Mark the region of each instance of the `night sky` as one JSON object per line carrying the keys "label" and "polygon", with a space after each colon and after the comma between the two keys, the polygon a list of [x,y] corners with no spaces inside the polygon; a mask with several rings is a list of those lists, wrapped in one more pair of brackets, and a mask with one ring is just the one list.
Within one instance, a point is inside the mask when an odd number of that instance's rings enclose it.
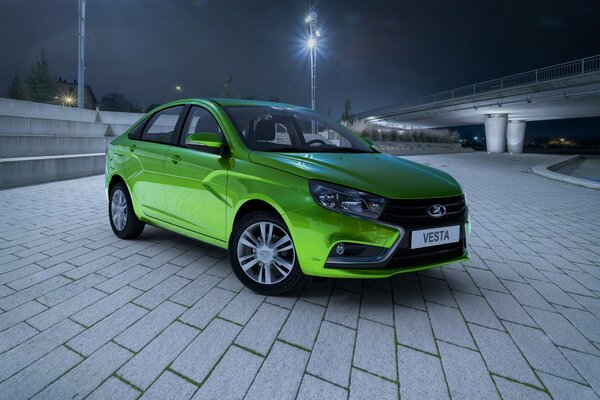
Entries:
{"label": "night sky", "polygon": [[[352,99],[353,111],[360,111],[459,86],[600,53],[600,1],[573,0],[563,1],[497,1],[483,0],[461,1],[343,1],[321,0],[318,7],[319,23],[323,36],[319,44],[317,102],[318,111],[339,117],[345,97]],[[234,86],[239,95],[268,99],[275,95],[285,102],[309,105],[309,72],[308,55],[305,50],[307,1],[249,0],[234,1],[87,0],[86,80],[100,99],[106,92],[119,92],[135,103],[146,106],[176,98],[175,85],[182,85],[184,97],[219,97],[227,71],[233,75]],[[0,0],[0,90],[4,93],[17,69],[23,78],[40,50],[45,49],[53,75],[71,80],[77,77],[77,0]]]}

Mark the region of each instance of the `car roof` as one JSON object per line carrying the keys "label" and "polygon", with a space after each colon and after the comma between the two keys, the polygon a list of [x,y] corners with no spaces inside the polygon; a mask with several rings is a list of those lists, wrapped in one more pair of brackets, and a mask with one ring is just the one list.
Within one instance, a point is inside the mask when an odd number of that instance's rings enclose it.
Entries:
{"label": "car roof", "polygon": [[161,105],[149,111],[148,114],[170,107],[180,105],[192,104],[196,102],[212,102],[222,107],[233,106],[264,106],[288,108],[311,111],[309,108],[296,105],[278,102],[274,102],[255,100],[232,98],[187,98],[173,101]]}

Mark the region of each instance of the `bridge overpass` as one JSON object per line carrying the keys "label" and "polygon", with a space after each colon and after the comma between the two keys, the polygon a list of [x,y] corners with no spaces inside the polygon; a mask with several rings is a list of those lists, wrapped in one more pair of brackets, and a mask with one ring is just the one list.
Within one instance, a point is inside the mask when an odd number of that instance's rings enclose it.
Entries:
{"label": "bridge overpass", "polygon": [[425,96],[402,103],[378,108],[358,113],[357,118],[377,123],[402,128],[430,128],[485,124],[487,151],[497,153],[504,152],[507,147],[509,152],[514,153],[522,152],[526,121],[533,121],[600,116],[600,55],[590,57],[474,84]]}

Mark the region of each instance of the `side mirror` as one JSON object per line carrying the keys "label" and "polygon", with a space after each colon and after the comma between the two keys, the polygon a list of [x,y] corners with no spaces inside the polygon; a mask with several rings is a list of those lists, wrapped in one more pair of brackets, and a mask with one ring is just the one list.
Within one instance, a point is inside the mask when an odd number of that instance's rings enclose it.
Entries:
{"label": "side mirror", "polygon": [[201,133],[196,133],[189,135],[186,139],[186,146],[193,149],[203,151],[217,150],[221,148],[223,144],[221,137],[218,134],[210,132],[203,132]]}

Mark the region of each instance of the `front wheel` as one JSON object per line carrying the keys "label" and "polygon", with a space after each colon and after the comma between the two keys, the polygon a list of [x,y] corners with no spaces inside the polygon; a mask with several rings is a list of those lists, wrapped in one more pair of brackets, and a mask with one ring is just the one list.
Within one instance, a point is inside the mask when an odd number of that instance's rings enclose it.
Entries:
{"label": "front wheel", "polygon": [[257,211],[244,216],[235,226],[229,241],[229,255],[232,268],[239,280],[255,292],[265,295],[278,295],[290,290],[302,280],[303,275],[299,265],[294,245],[289,232],[284,222],[277,214],[264,211]]}
{"label": "front wheel", "polygon": [[126,186],[121,182],[117,182],[111,187],[109,195],[109,218],[112,229],[116,236],[122,239],[131,239],[139,236],[144,229],[145,223],[137,218],[134,212],[131,198]]}

